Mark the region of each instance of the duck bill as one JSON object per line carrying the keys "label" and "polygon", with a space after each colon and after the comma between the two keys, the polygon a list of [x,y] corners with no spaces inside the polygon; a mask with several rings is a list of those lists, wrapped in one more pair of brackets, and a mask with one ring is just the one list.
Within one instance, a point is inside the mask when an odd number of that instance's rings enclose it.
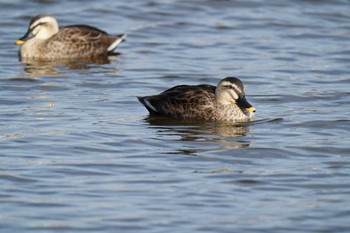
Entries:
{"label": "duck bill", "polygon": [[28,30],[25,35],[18,39],[17,39],[15,43],[18,45],[20,45],[24,43],[26,43],[24,42],[30,39],[33,38],[34,35],[32,34],[30,30]]}
{"label": "duck bill", "polygon": [[237,102],[238,106],[242,108],[243,109],[247,110],[249,112],[255,112],[256,110],[256,108],[251,105],[246,99],[245,96],[243,96],[237,100]]}

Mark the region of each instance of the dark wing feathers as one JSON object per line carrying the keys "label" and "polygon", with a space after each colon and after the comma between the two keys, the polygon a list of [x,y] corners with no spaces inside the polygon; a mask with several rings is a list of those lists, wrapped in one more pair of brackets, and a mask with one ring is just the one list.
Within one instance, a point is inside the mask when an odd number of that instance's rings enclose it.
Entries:
{"label": "dark wing feathers", "polygon": [[197,89],[201,89],[206,91],[208,92],[215,93],[215,89],[216,87],[211,85],[205,84],[202,84],[198,85],[181,85],[175,86],[171,88],[166,90],[163,92],[161,94],[174,91],[181,92],[187,92],[187,90]]}
{"label": "dark wing feathers", "polygon": [[69,26],[60,27],[60,31],[50,39],[47,44],[50,50],[61,50],[63,45],[65,50],[68,56],[72,55],[77,55],[78,52],[80,56],[93,56],[105,54],[109,53],[108,49],[110,45],[114,43],[120,36],[108,35],[106,32],[94,27],[86,25],[71,25]]}
{"label": "dark wing feathers", "polygon": [[108,33],[98,28],[91,26],[82,24],[78,24],[76,25],[72,25],[64,26],[60,27],[60,29],[67,28],[79,28],[84,29],[90,31],[94,31],[98,33],[108,35]]}
{"label": "dark wing feathers", "polygon": [[[190,114],[192,118],[196,114],[196,110],[207,105],[208,105],[208,101],[214,101],[215,97],[215,87],[210,85],[200,85],[194,86],[184,85],[180,85],[169,89],[157,95],[141,97],[138,97],[139,101],[146,107],[148,111],[152,114],[171,116],[179,118],[186,118]],[[151,106],[147,106],[150,104]]]}

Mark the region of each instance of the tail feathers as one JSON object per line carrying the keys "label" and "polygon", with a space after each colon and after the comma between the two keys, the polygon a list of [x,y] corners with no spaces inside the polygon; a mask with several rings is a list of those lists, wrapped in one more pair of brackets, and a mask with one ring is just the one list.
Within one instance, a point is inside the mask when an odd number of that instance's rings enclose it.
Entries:
{"label": "tail feathers", "polygon": [[147,98],[148,97],[137,97],[138,99],[146,108],[151,114],[160,114],[156,108],[156,107],[153,106]]}
{"label": "tail feathers", "polygon": [[107,51],[110,52],[111,52],[116,49],[119,44],[124,41],[127,36],[127,34],[120,34],[122,35],[118,35],[117,34],[116,39],[108,48]]}

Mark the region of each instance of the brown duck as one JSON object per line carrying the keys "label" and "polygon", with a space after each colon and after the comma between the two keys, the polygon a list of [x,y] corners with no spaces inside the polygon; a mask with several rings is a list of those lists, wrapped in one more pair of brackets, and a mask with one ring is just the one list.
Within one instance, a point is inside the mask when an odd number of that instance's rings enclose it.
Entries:
{"label": "brown duck", "polygon": [[126,34],[116,35],[111,35],[97,28],[86,25],[75,25],[59,27],[56,19],[52,16],[45,14],[41,14],[32,18],[29,24],[28,30],[26,34],[15,42],[20,45],[19,56],[23,58],[52,59],[72,58],[91,57],[89,58],[112,54],[118,45],[126,38]]}
{"label": "brown duck", "polygon": [[248,121],[253,119],[256,110],[246,99],[243,84],[240,79],[232,77],[228,77],[221,80],[216,87],[211,85],[204,84],[200,85],[182,85],[171,88],[157,95],[140,97],[137,97],[140,102],[147,108],[151,115],[165,116],[185,120],[197,120],[214,121],[227,122]]}

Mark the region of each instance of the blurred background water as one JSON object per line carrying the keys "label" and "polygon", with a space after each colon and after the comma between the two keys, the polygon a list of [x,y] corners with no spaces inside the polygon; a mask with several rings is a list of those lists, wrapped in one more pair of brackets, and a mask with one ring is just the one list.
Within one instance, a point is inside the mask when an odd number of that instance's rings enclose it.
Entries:
{"label": "blurred background water", "polygon": [[[204,0],[88,1],[12,0],[0,2],[1,21],[0,34],[0,224],[1,232],[205,232],[347,232],[350,228],[350,76],[350,1],[342,0],[323,1],[305,0],[262,1]],[[215,85],[225,76],[237,76],[244,82],[248,101],[258,109],[253,123],[230,125],[209,123],[199,124],[149,118],[146,109],[137,101],[136,96],[155,94],[175,85],[208,83]],[[127,41],[119,46],[120,56],[92,61],[32,63],[18,60],[16,40],[25,33],[31,17],[40,13],[49,13],[56,17],[61,25],[76,24],[88,24],[116,34],[128,33]]]}

